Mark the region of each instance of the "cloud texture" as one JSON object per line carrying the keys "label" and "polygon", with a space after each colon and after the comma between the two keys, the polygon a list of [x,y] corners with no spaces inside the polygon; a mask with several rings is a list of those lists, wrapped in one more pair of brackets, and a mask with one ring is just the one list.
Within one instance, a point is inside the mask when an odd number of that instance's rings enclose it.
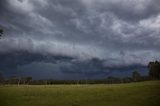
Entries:
{"label": "cloud texture", "polygon": [[[0,59],[2,69],[10,64],[14,64],[16,70],[25,70],[25,74],[29,74],[33,75],[33,71],[39,74],[33,76],[43,76],[42,72],[46,74],[45,78],[51,72],[58,72],[57,76],[54,73],[54,77],[59,78],[64,77],[69,78],[76,75],[83,79],[84,72],[87,73],[87,77],[99,78],[105,76],[106,74],[115,70],[119,71],[123,70],[125,71],[134,69],[133,66],[141,68],[146,67],[149,61],[160,59],[160,9],[160,0],[66,0],[2,0],[0,2],[0,25],[5,31],[4,37],[0,41]],[[44,66],[44,70],[38,71],[37,65]],[[25,55],[31,58],[30,60],[26,59]],[[11,60],[8,60],[7,57],[11,57]],[[55,58],[57,57],[61,57],[65,59]],[[48,71],[44,71],[47,66]],[[34,57],[35,55],[39,56],[38,58]],[[7,58],[3,58],[5,54]],[[17,63],[13,62],[17,60]],[[26,70],[32,70],[31,72]]]}

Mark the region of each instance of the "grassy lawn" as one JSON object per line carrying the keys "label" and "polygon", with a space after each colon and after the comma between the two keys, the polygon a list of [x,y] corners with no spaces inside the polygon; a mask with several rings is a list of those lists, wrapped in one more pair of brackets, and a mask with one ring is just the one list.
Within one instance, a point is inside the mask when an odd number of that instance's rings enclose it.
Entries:
{"label": "grassy lawn", "polygon": [[16,86],[17,85],[12,85],[0,86],[0,106],[160,106],[160,81],[146,81],[148,82],[143,82],[126,84],[122,84],[90,85],[27,85],[29,86],[24,85]]}

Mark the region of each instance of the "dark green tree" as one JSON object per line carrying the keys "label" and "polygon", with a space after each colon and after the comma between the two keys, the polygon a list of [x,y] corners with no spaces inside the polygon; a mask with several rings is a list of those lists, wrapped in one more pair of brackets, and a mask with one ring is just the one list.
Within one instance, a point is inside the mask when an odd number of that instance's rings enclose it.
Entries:
{"label": "dark green tree", "polygon": [[3,29],[0,29],[0,39],[3,33]]}
{"label": "dark green tree", "polygon": [[148,66],[149,70],[149,77],[152,79],[160,79],[160,62],[158,61],[154,61],[156,62],[149,62]]}
{"label": "dark green tree", "polygon": [[137,71],[133,71],[132,74],[133,81],[139,81],[141,76],[139,72]]}
{"label": "dark green tree", "polygon": [[32,82],[32,77],[26,77],[26,83],[29,84],[30,84],[31,80]]}

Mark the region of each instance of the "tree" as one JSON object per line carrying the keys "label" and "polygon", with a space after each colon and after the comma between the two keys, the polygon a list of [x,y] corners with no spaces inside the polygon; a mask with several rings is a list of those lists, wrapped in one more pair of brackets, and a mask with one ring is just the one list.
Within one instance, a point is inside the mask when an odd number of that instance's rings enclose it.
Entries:
{"label": "tree", "polygon": [[20,82],[22,84],[30,84],[31,80],[32,82],[32,77],[21,77]]}
{"label": "tree", "polygon": [[27,84],[30,84],[31,80],[32,82],[32,77],[26,77],[26,80]]}
{"label": "tree", "polygon": [[132,77],[134,81],[139,81],[141,76],[139,72],[137,71],[133,71],[132,73]]}
{"label": "tree", "polygon": [[9,83],[12,84],[17,84],[19,79],[18,78],[17,76],[11,76],[10,79]]}
{"label": "tree", "polygon": [[3,33],[3,29],[0,29],[0,39]]}
{"label": "tree", "polygon": [[25,77],[21,77],[21,79],[20,79],[22,84],[26,84],[26,78]]}
{"label": "tree", "polygon": [[156,62],[149,62],[148,66],[149,70],[149,77],[152,79],[160,79],[160,62],[158,61],[154,61]]}

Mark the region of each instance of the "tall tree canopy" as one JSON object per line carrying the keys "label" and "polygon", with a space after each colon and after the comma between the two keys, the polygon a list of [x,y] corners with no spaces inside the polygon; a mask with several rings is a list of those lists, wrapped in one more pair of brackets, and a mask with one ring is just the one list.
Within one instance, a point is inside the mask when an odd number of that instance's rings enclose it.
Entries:
{"label": "tall tree canopy", "polygon": [[148,64],[149,72],[149,76],[153,79],[160,79],[160,62],[158,61],[154,61],[156,62],[151,62]]}

